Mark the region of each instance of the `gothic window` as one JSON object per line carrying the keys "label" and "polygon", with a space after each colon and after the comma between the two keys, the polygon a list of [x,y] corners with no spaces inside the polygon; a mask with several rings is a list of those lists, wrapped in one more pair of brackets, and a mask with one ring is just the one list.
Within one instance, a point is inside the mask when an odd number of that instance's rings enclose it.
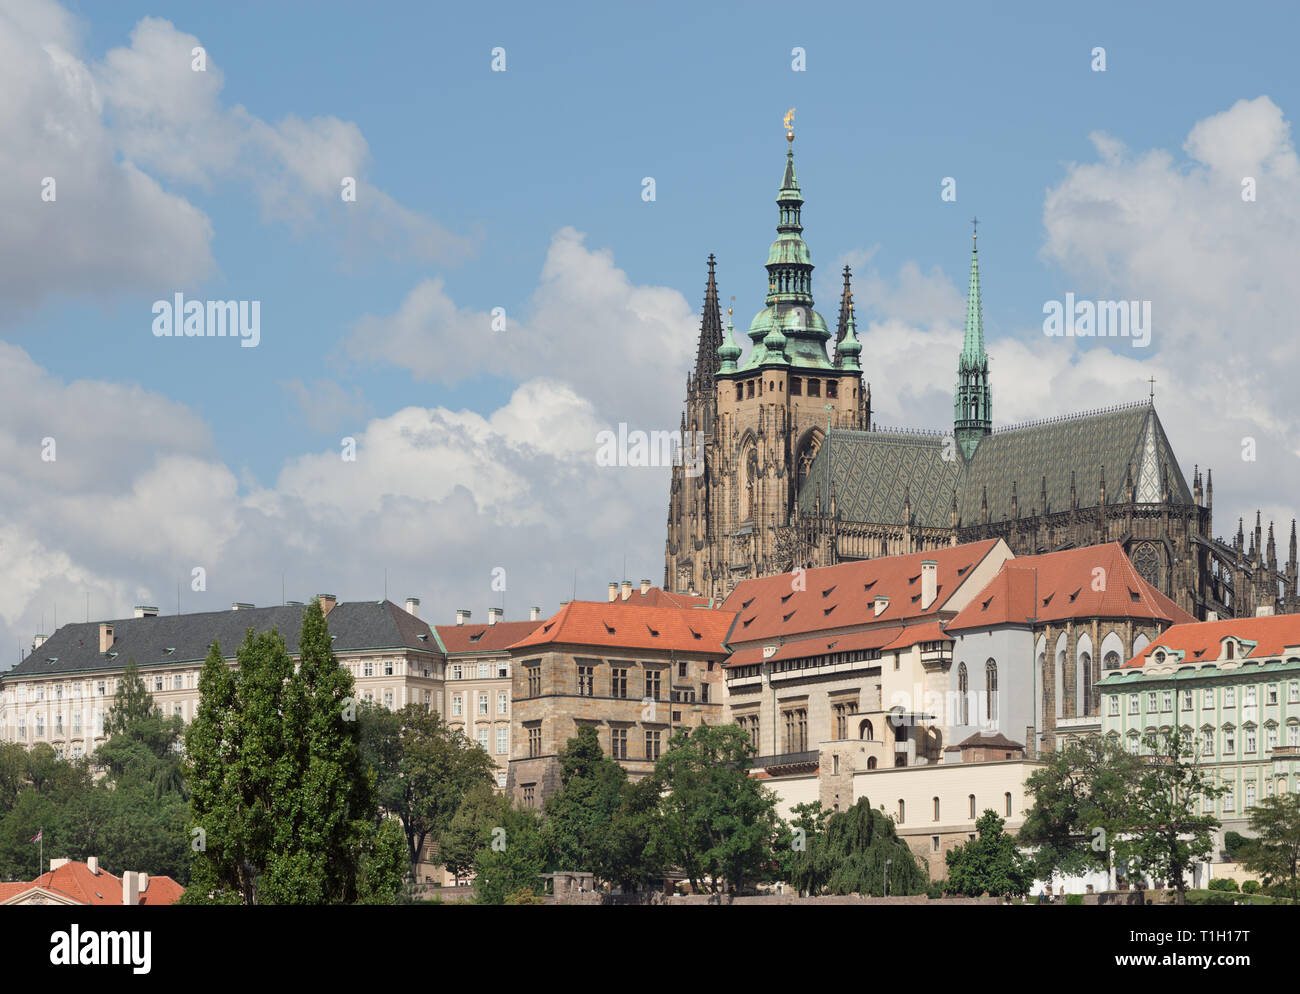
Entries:
{"label": "gothic window", "polygon": [[798,377],[792,377],[790,383],[792,396],[802,396],[802,379]]}
{"label": "gothic window", "polygon": [[991,722],[998,720],[998,689],[997,664],[992,658],[986,662],[986,719]]}
{"label": "gothic window", "polygon": [[742,516],[742,520],[751,520],[755,514],[755,490],[758,474],[756,453],[751,449],[746,458],[744,508]]}
{"label": "gothic window", "polygon": [[1160,588],[1161,570],[1160,555],[1153,543],[1141,543],[1135,549],[1132,556],[1132,561],[1141,576],[1153,586]]}
{"label": "gothic window", "polygon": [[1081,704],[1081,714],[1087,716],[1093,714],[1093,680],[1094,680],[1092,659],[1090,654],[1086,652],[1081,656],[1083,683],[1080,696]]}
{"label": "gothic window", "polygon": [[1120,658],[1117,652],[1111,651],[1105,655],[1104,662],[1104,669],[1109,670],[1118,668],[1120,664]]}
{"label": "gothic window", "polygon": [[959,711],[959,724],[964,726],[969,724],[969,693],[967,668],[964,662],[959,664],[958,677]]}

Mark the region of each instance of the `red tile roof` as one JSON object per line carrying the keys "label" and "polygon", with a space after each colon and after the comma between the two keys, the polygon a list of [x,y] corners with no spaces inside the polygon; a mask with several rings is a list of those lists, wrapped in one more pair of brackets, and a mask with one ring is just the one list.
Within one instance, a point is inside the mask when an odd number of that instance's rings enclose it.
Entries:
{"label": "red tile roof", "polygon": [[[92,872],[85,862],[68,862],[54,870],[41,874],[35,881],[6,883],[0,884],[0,903],[9,900],[36,887],[64,896],[79,904],[98,906],[123,904],[122,882],[119,878],[101,868],[98,874]],[[146,892],[140,896],[139,905],[164,905],[174,903],[184,892],[184,888],[168,876],[149,876]]]}
{"label": "red tile roof", "polygon": [[[794,636],[876,622],[896,622],[934,615],[1000,541],[993,539],[940,549],[811,569],[802,573],[803,590],[792,590],[795,573],[742,581],[723,603],[721,609],[739,614],[731,638],[733,642],[748,642]],[[920,609],[921,565],[925,561],[937,562],[937,597],[927,610]],[[878,617],[874,612],[876,595],[888,596],[890,602]]]}
{"label": "red tile roof", "polygon": [[1157,647],[1184,651],[1184,662],[1197,662],[1219,659],[1221,639],[1231,636],[1244,641],[1257,643],[1253,646],[1243,646],[1237,658],[1258,659],[1280,655],[1290,648],[1300,648],[1300,615],[1287,614],[1272,616],[1229,619],[1212,622],[1196,622],[1171,626],[1126,663],[1124,667],[1141,667]]}
{"label": "red tile roof", "polygon": [[1041,622],[1092,617],[1159,619],[1177,624],[1195,619],[1140,576],[1118,543],[1111,543],[1013,559],[1005,563],[989,585],[945,626],[950,631],[1012,623],[1023,623],[1032,617]]}
{"label": "red tile roof", "polygon": [[620,599],[615,602],[633,605],[656,607],[708,608],[712,600],[707,597],[666,591],[658,587],[652,587],[643,595],[638,587],[633,589],[629,597],[625,600]]}
{"label": "red tile roof", "polygon": [[778,661],[871,649],[890,651],[909,647],[919,642],[927,641],[952,640],[943,630],[938,621],[907,626],[893,625],[829,637],[821,636],[785,641],[777,647],[777,651],[765,659],[763,654],[765,647],[761,645],[743,647],[732,654],[726,663],[727,667],[755,665],[765,661]]}
{"label": "red tile roof", "polygon": [[490,625],[486,624],[442,625],[434,627],[448,654],[471,653],[502,651],[530,634],[542,625],[541,621],[503,621]]}
{"label": "red tile roof", "polygon": [[555,615],[528,636],[515,644],[514,648],[558,644],[624,649],[655,649],[718,654],[725,654],[724,640],[735,616],[729,611],[668,607],[639,607],[620,602],[600,602],[574,601],[565,606]]}

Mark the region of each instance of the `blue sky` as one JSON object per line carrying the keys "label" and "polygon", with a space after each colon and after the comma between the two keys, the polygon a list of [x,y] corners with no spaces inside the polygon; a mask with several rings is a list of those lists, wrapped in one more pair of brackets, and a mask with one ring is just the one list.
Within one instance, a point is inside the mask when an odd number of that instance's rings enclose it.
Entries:
{"label": "blue sky", "polygon": [[[1247,267],[1250,307],[1221,295],[1183,328],[1178,279],[1213,263],[1214,251],[1154,270],[1164,246],[1216,240],[1225,221],[1178,227],[1253,134],[1279,191],[1293,181],[1288,120],[1300,105],[1293,55],[1296,15],[1283,5],[1070,5],[700,5],[152,4],[36,3],[0,2],[0,35],[33,56],[55,35],[107,96],[95,124],[112,150],[104,170],[139,168],[168,196],[203,213],[210,235],[163,250],[173,261],[94,288],[72,265],[60,283],[57,239],[42,257],[29,240],[2,246],[57,273],[10,287],[0,335],[59,385],[93,380],[125,391],[102,416],[123,422],[102,459],[140,434],[132,389],[169,401],[189,429],[168,443],[137,438],[139,464],[104,489],[60,482],[59,496],[139,495],[155,444],[231,474],[240,516],[266,513],[255,492],[285,497],[282,473],[299,459],[320,459],[405,409],[475,413],[490,421],[527,381],[561,381],[566,350],[575,350],[569,387],[591,403],[593,424],[675,425],[685,372],[602,400],[593,381],[644,377],[628,325],[597,296],[576,311],[588,323],[608,313],[608,327],[567,332],[537,295],[558,233],[574,228],[586,253],[608,252],[628,284],[667,304],[659,329],[685,329],[682,355],[692,354],[698,313],[686,323],[673,293],[698,310],[708,252],[717,253],[722,297],[736,295],[739,330],[761,305],[784,148],[780,117],[796,106],[796,153],[821,310],[833,321],[842,261],[856,262],[859,308],[890,341],[923,350],[925,362],[901,364],[868,347],[863,363],[884,421],[941,428],[950,401],[973,214],[979,214],[985,322],[994,358],[994,416],[1016,420],[1137,399],[1151,374],[1183,465],[1234,459],[1247,431],[1276,439],[1269,468],[1227,466],[1216,532],[1256,506],[1290,517],[1276,481],[1298,479],[1288,404],[1260,386],[1277,362],[1266,323],[1291,307],[1280,280]],[[340,594],[370,595],[382,570],[448,614],[478,551],[492,563],[519,546],[509,528],[525,528],[538,542],[517,568],[531,577],[511,606],[563,599],[558,578],[579,571],[579,595],[596,596],[627,554],[633,575],[661,579],[665,477],[613,481],[606,497],[624,509],[525,521],[469,482],[479,522],[460,545],[386,552],[336,573]],[[192,98],[213,120],[283,134],[285,120],[338,122],[362,141],[358,177],[453,248],[421,253],[384,234],[355,238],[346,206],[310,187],[330,170],[300,148],[266,180],[255,169],[269,146],[250,142],[252,169],[223,165],[220,133],[184,128],[190,91],[140,73],[114,80],[109,52],[128,49],[146,17],[165,53],[196,37],[221,85]],[[234,525],[207,553],[180,540],[160,559],[77,549],[45,536],[37,562],[61,550],[77,583],[101,591],[105,612],[169,587],[189,559],[223,559],[233,599],[278,600],[280,568],[295,557]],[[1158,333],[1140,356],[1121,342],[1092,346],[1118,354],[1115,366],[1061,352],[1040,333],[1043,303],[1066,293],[1156,299]],[[150,334],[151,303],[180,291],[192,297],[261,300],[262,344],[253,350],[222,340],[158,340]],[[482,322],[422,326],[402,347],[419,349],[419,361],[405,366],[379,341],[409,293],[430,279],[467,315],[505,307],[513,329],[494,337]],[[57,584],[36,565],[0,615],[22,638]],[[1225,245],[1261,229],[1260,259],[1286,252],[1291,210],[1261,201],[1258,212]],[[365,500],[324,510],[314,539],[409,498],[377,487]],[[1183,149],[1196,126],[1229,114],[1207,140],[1225,161],[1197,159]],[[317,547],[297,565],[302,584],[320,581],[330,556]],[[10,184],[31,184],[51,165],[14,156]],[[94,249],[129,257],[150,240],[147,228]],[[1098,235],[1088,210],[1118,203],[1124,220]],[[1211,392],[1249,423],[1229,426],[1199,390]],[[603,563],[574,548],[573,522],[599,521],[582,541]],[[412,515],[453,518],[443,492]],[[562,368],[530,374],[530,350],[541,348]],[[321,398],[312,425],[290,380]],[[559,301],[581,280],[566,270],[549,285]],[[957,179],[957,203],[940,201],[942,177]],[[1039,397],[1018,395],[1044,361]],[[507,72],[490,72],[492,47],[506,48]],[[641,201],[642,177],[656,178],[656,202]],[[791,71],[793,47],[806,49],[807,72]],[[1094,46],[1106,48],[1106,72],[1090,70]],[[1160,203],[1163,182],[1176,202],[1148,213],[1140,205]],[[1107,157],[1094,132],[1128,149]]]}

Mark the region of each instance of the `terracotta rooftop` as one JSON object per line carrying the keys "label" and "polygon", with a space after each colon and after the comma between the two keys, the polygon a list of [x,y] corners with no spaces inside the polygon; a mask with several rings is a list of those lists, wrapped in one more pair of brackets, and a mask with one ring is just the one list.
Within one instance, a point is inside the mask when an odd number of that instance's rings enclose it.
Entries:
{"label": "terracotta rooftop", "polygon": [[724,640],[734,618],[730,611],[690,608],[637,606],[622,602],[572,601],[530,634],[515,644],[514,648],[558,644],[624,649],[655,649],[718,654],[725,654]]}
{"label": "terracotta rooftop", "polygon": [[[795,573],[742,581],[722,604],[722,610],[738,614],[730,641],[740,643],[804,635],[826,630],[876,623],[900,622],[936,615],[975,567],[987,557],[1000,540],[993,539],[940,549],[810,569],[801,575],[803,589],[793,589]],[[937,562],[936,600],[924,610],[920,607],[922,562]],[[874,605],[877,595],[889,598],[886,608],[877,616]]]}
{"label": "terracotta rooftop", "polygon": [[[96,874],[86,863],[70,861],[49,872],[43,873],[35,881],[0,883],[0,903],[5,903],[37,887],[68,898],[76,903],[84,905],[123,905],[122,882],[118,877],[101,868]],[[143,906],[174,904],[184,892],[184,888],[169,876],[149,876],[146,891],[140,895],[139,904]]]}
{"label": "terracotta rooftop", "polygon": [[538,621],[520,621],[514,622],[503,621],[492,624],[436,625],[437,634],[448,654],[475,653],[502,651],[539,628],[544,622]]}
{"label": "terracotta rooftop", "polygon": [[1142,578],[1117,542],[1038,555],[1017,557],[1006,562],[988,586],[945,626],[950,631],[1012,623],[1024,624],[1030,618],[1043,622],[1092,617],[1159,619],[1176,624],[1194,621],[1192,616]]}
{"label": "terracotta rooftop", "polygon": [[1196,622],[1175,625],[1164,632],[1126,663],[1123,668],[1142,667],[1153,651],[1159,647],[1184,652],[1183,662],[1189,663],[1219,659],[1222,639],[1229,636],[1255,645],[1243,645],[1236,658],[1259,659],[1283,654],[1288,648],[1300,648],[1300,615],[1288,614],[1272,616],[1229,619],[1211,622]]}

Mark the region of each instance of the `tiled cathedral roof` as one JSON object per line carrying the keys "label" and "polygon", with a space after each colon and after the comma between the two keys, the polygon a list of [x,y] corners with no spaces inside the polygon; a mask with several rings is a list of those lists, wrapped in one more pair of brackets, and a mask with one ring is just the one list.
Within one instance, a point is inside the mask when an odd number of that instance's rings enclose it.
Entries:
{"label": "tiled cathedral roof", "polygon": [[[831,465],[831,487],[841,520],[880,523],[903,523],[905,502],[910,502],[916,525],[926,527],[951,527],[951,499],[958,482],[961,465],[957,458],[944,460],[944,439],[939,436],[872,431],[832,430],[830,443],[821,445],[799,495],[800,514],[813,515],[819,496],[824,514],[827,510],[826,473],[828,458]],[[955,450],[949,444],[948,455]]]}
{"label": "tiled cathedral roof", "polygon": [[826,474],[829,461],[838,517],[845,521],[902,525],[905,500],[910,500],[915,526],[950,528],[953,491],[957,492],[959,526],[983,524],[983,503],[987,498],[990,523],[1012,518],[1011,487],[1016,483],[1020,517],[1030,517],[1041,512],[1044,479],[1049,513],[1070,510],[1072,481],[1080,508],[1097,506],[1103,470],[1106,481],[1108,503],[1126,502],[1126,476],[1131,467],[1138,502],[1159,503],[1163,491],[1162,474],[1167,473],[1173,503],[1189,506],[1194,501],[1152,404],[1142,404],[997,431],[982,438],[970,461],[963,461],[951,441],[937,435],[835,430],[818,452],[799,494],[800,514],[813,514],[819,496],[825,512],[827,500]]}

